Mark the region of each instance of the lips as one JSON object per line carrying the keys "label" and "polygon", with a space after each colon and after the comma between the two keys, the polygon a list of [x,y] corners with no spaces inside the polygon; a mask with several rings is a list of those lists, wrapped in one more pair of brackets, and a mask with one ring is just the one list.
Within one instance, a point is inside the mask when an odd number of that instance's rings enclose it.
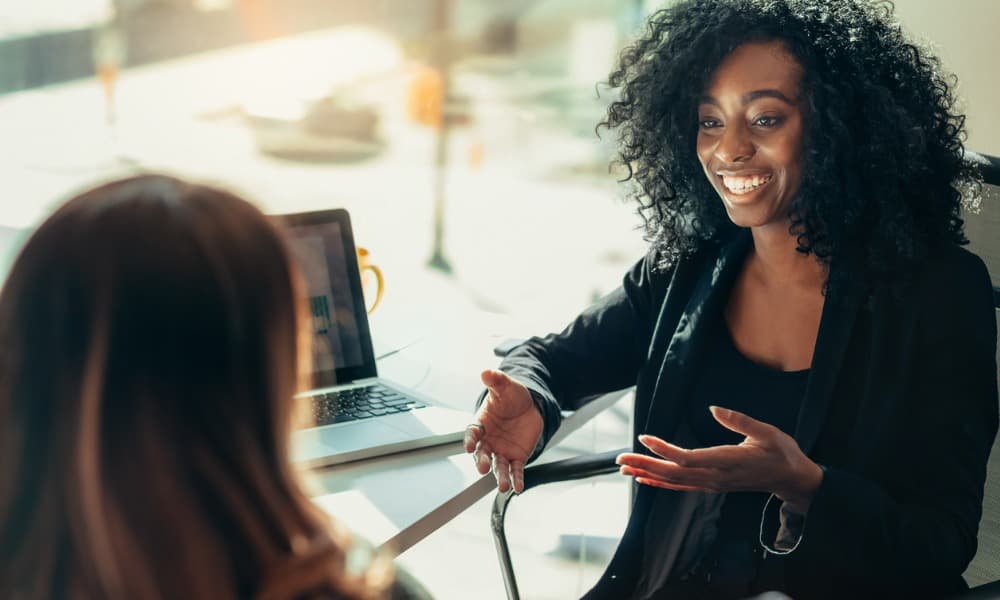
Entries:
{"label": "lips", "polygon": [[764,186],[773,179],[773,174],[769,173],[764,174],[742,175],[735,175],[719,174],[723,185],[728,192],[735,195],[742,195],[751,193]]}

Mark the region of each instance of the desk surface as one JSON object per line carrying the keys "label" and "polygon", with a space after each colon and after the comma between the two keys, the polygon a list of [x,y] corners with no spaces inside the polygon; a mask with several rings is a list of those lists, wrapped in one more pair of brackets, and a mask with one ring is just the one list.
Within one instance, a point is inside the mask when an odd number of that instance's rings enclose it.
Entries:
{"label": "desk surface", "polygon": [[[369,459],[318,470],[309,475],[314,500],[342,523],[377,545],[401,554],[496,488],[492,475],[480,475],[459,442],[440,446]],[[379,361],[380,374],[432,397],[448,406],[469,412],[471,422],[473,402],[482,388],[477,375],[483,369],[495,366],[498,360],[492,354],[492,347],[503,339],[523,334],[505,317],[456,303],[443,302],[433,306],[390,301],[387,296],[387,303],[372,316],[371,323],[377,355],[392,353]],[[615,393],[600,399],[567,417],[552,446],[622,396]],[[447,297],[426,288],[429,297]]]}
{"label": "desk surface", "polygon": [[[318,487],[314,500],[342,523],[377,545],[401,554],[496,488],[492,475],[480,475],[459,444],[455,443],[418,451],[409,452],[342,465],[314,473],[310,484]],[[620,394],[609,394],[566,417],[552,445],[580,427],[598,412],[609,406],[619,398]]]}

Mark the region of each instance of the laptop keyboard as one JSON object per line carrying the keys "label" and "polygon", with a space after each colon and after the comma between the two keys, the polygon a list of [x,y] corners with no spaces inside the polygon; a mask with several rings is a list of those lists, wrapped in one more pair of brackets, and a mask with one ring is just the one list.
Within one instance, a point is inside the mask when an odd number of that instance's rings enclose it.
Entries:
{"label": "laptop keyboard", "polygon": [[382,385],[376,384],[368,386],[353,388],[313,396],[315,425],[319,426],[358,420],[389,414],[398,413],[426,407],[424,403],[409,397]]}

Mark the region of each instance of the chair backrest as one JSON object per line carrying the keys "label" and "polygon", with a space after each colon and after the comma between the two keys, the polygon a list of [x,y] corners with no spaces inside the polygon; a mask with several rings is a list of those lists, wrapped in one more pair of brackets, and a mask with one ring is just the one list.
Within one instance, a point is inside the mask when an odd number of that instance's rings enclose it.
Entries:
{"label": "chair backrest", "polygon": [[1000,289],[1000,157],[967,152],[966,159],[977,165],[983,177],[982,197],[978,214],[967,212],[963,215],[966,223],[966,233],[971,242],[971,249],[985,261],[993,280],[996,304],[1000,307],[1000,297],[996,296]]}
{"label": "chair backrest", "polygon": [[[1000,158],[971,153],[966,158],[980,166],[984,181],[979,214],[971,213],[964,215],[966,226],[966,234],[970,240],[970,248],[984,260],[990,272],[993,283],[995,305],[1000,309]],[[997,436],[990,456],[983,508],[983,514],[979,530],[979,547],[976,555],[964,575],[971,587],[1000,579],[1000,436]],[[1000,352],[998,352],[998,363],[1000,363]]]}

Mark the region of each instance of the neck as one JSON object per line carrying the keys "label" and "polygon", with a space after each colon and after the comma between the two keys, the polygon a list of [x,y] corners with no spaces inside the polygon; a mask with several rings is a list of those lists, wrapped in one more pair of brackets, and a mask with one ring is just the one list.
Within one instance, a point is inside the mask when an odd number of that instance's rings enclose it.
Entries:
{"label": "neck", "polygon": [[786,222],[751,228],[754,246],[751,258],[758,276],[769,286],[789,286],[822,290],[825,283],[828,269],[812,254],[804,254],[797,251],[798,242],[796,237],[788,232],[790,223]]}

